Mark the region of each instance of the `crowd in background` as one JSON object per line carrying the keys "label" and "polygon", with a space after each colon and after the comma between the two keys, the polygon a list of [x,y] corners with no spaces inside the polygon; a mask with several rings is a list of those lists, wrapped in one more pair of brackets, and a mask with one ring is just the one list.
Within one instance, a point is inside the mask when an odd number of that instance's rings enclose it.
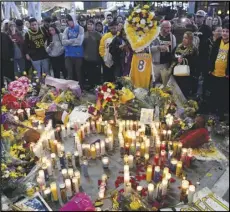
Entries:
{"label": "crowd in background", "polygon": [[[14,80],[16,76],[20,76],[25,70],[28,74],[31,70],[36,70],[39,76],[43,73],[59,78],[69,79],[78,81],[82,89],[92,89],[97,85],[108,80],[112,82],[118,77],[129,75],[133,53],[134,53],[126,37],[124,26],[125,17],[120,16],[114,17],[111,13],[104,17],[87,17],[80,15],[76,21],[73,16],[68,15],[63,19],[57,19],[56,17],[46,18],[40,23],[34,18],[29,18],[25,20],[3,20],[1,31],[1,63],[2,67],[1,83],[1,87],[4,87],[4,77],[10,80]],[[166,69],[172,70],[177,64],[188,63],[191,73],[188,77],[174,77],[186,98],[191,98],[199,96],[208,106],[204,108],[206,112],[217,113],[221,118],[229,109],[228,101],[229,96],[228,92],[229,88],[229,15],[223,21],[219,16],[209,17],[204,11],[200,10],[193,14],[188,14],[184,16],[179,15],[171,20],[164,18],[160,21],[160,34],[152,43],[150,47],[152,56],[155,82],[152,85],[155,86],[159,83],[164,83]]]}

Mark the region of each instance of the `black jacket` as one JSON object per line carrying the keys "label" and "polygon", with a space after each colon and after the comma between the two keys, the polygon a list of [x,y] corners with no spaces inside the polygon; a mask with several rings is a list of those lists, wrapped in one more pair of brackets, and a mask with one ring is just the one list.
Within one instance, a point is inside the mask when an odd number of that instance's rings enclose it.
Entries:
{"label": "black jacket", "polygon": [[14,45],[12,41],[8,35],[6,33],[2,32],[1,33],[1,60],[9,61],[10,59],[14,58]]}
{"label": "black jacket", "polygon": [[[211,53],[210,58],[209,64],[209,68],[210,72],[214,72],[215,68],[215,63],[218,55],[221,42],[222,38],[220,38],[215,41],[217,42],[214,42]],[[228,55],[227,59],[228,57],[227,63],[226,74],[228,77],[229,73],[229,52],[228,50]]]}

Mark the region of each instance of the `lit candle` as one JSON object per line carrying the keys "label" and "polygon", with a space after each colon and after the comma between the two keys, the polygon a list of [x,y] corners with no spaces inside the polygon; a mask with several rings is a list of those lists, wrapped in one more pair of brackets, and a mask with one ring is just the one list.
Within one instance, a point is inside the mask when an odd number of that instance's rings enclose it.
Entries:
{"label": "lit candle", "polygon": [[165,150],[161,150],[161,164],[163,167],[166,161],[166,151]]}
{"label": "lit candle", "polygon": [[68,197],[72,197],[73,193],[72,195],[72,189],[71,180],[69,179],[65,179],[66,190],[67,194]]}
{"label": "lit candle", "polygon": [[74,172],[74,176],[78,179],[78,184],[80,187],[80,178],[81,174],[80,176],[80,170],[79,172],[78,170]]}
{"label": "lit candle", "polygon": [[51,158],[52,168],[55,169],[56,169],[57,165],[56,158],[56,154],[54,153],[51,154]]}
{"label": "lit candle", "polygon": [[74,169],[70,168],[68,170],[68,175],[70,179],[72,179],[74,174],[73,170]]}
{"label": "lit candle", "polygon": [[68,178],[68,174],[67,169],[62,169],[61,173],[62,173],[63,178],[66,179]]}
{"label": "lit candle", "polygon": [[49,179],[48,168],[46,164],[43,164],[42,167],[43,172],[44,170],[45,180],[48,181]]}
{"label": "lit candle", "polygon": [[103,199],[104,197],[105,192],[102,190],[100,190],[98,194],[99,198],[99,199]]}
{"label": "lit candle", "polygon": [[141,194],[141,193],[143,189],[143,187],[141,186],[137,186],[137,192],[140,196]]}
{"label": "lit candle", "polygon": [[136,151],[140,151],[140,146],[141,146],[139,142],[136,142]]}
{"label": "lit candle", "polygon": [[80,167],[79,153],[80,152],[76,151],[75,150],[74,155],[75,167],[78,168],[76,167]]}
{"label": "lit candle", "polygon": [[49,160],[45,163],[47,164],[47,168],[49,176],[53,175],[52,174],[52,166],[50,161]]}
{"label": "lit candle", "polygon": [[67,201],[66,186],[64,183],[59,185],[60,191],[60,195],[62,203],[66,203]]}
{"label": "lit candle", "polygon": [[181,190],[180,201],[185,201],[187,196],[187,192],[189,188],[189,181],[185,180],[182,180]]}
{"label": "lit candle", "polygon": [[128,155],[124,155],[124,164],[127,165],[128,163]]}
{"label": "lit candle", "polygon": [[108,169],[109,167],[109,158],[107,157],[103,157],[102,160],[103,168]]}
{"label": "lit candle", "polygon": [[43,178],[39,176],[36,178],[38,184],[40,188],[41,191],[44,187],[45,185],[45,182]]}
{"label": "lit candle", "polygon": [[171,130],[168,130],[167,133],[168,140],[171,140],[171,136],[172,132]]}
{"label": "lit candle", "polygon": [[178,161],[177,163],[176,170],[176,176],[179,177],[180,177],[180,176],[182,172],[182,163],[183,165],[182,161]]}
{"label": "lit candle", "polygon": [[113,136],[109,136],[108,141],[109,139],[109,151],[113,151],[113,144],[114,140],[113,142]]}
{"label": "lit candle", "polygon": [[180,142],[178,142],[177,153],[178,156],[182,155],[181,154],[181,152],[183,144]]}
{"label": "lit candle", "polygon": [[144,157],[145,151],[145,144],[143,143],[141,143],[141,147],[140,151],[141,153],[141,157]]}
{"label": "lit candle", "polygon": [[181,155],[180,161],[181,160],[183,164],[185,164],[187,155],[187,148],[182,148]]}
{"label": "lit candle", "polygon": [[64,141],[65,136],[66,138],[66,133],[65,126],[63,124],[61,127],[61,131],[62,141]]}
{"label": "lit candle", "polygon": [[169,168],[167,167],[166,166],[163,170],[163,178],[167,177],[166,176],[168,172],[169,174]]}
{"label": "lit candle", "polygon": [[152,165],[148,165],[146,175],[146,180],[147,182],[151,182],[152,178]]}
{"label": "lit candle", "polygon": [[82,157],[83,156],[83,152],[81,143],[79,142],[77,142],[77,150],[79,154],[79,157]]}
{"label": "lit candle", "polygon": [[175,158],[177,154],[178,142],[173,142],[173,149],[174,153],[173,155]]}
{"label": "lit candle", "polygon": [[160,154],[160,148],[161,144],[160,140],[157,140],[156,143],[156,153],[159,154]]}
{"label": "lit candle", "polygon": [[167,193],[168,181],[167,179],[163,179],[162,182],[162,194],[163,198]]}
{"label": "lit candle", "polygon": [[129,183],[130,177],[129,172],[124,172],[124,183]]}
{"label": "lit candle", "polygon": [[79,189],[78,178],[77,177],[73,177],[72,180],[73,187],[75,194],[78,193],[79,193]]}
{"label": "lit candle", "polygon": [[172,160],[171,158],[171,171],[175,173],[176,171],[176,169],[178,161],[177,160],[173,158]]}
{"label": "lit candle", "polygon": [[100,142],[101,152],[102,157],[104,154],[105,156],[105,143],[102,139]]}
{"label": "lit candle", "polygon": [[160,146],[160,150],[166,150],[166,142],[164,141],[162,141]]}
{"label": "lit candle", "polygon": [[154,157],[154,164],[155,166],[159,166],[159,154],[156,154]]}
{"label": "lit candle", "polygon": [[148,164],[149,160],[149,154],[147,153],[146,152],[144,156],[145,160],[145,164]]}
{"label": "lit candle", "polygon": [[134,161],[133,163],[134,159],[134,156],[133,155],[129,155],[128,158],[128,164],[130,169],[132,169],[134,165]]}
{"label": "lit candle", "polygon": [[52,197],[53,201],[58,201],[58,195],[56,182],[52,182],[50,185],[51,193],[52,193]]}
{"label": "lit candle", "polygon": [[82,166],[83,172],[85,177],[88,177],[89,176],[88,171],[88,161],[86,160],[84,160]]}
{"label": "lit candle", "polygon": [[66,160],[68,169],[69,168],[73,168],[72,158],[72,154],[69,152],[66,153]]}
{"label": "lit candle", "polygon": [[92,159],[96,159],[96,149],[94,144],[92,144],[91,147],[90,151],[91,153],[91,157]]}
{"label": "lit candle", "polygon": [[160,181],[160,167],[159,166],[155,166],[154,177],[154,182],[157,183]]}
{"label": "lit candle", "polygon": [[125,154],[129,154],[130,146],[129,142],[128,144],[127,142],[125,145]]}
{"label": "lit candle", "polygon": [[132,189],[132,184],[130,183],[126,183],[124,189],[124,191],[125,195],[129,195],[131,193]]}
{"label": "lit candle", "polygon": [[163,135],[163,139],[167,139],[166,138],[167,131],[165,130],[164,129],[162,133]]}
{"label": "lit candle", "polygon": [[57,145],[57,154],[58,156],[62,153],[61,148],[62,146],[60,142],[58,142]]}
{"label": "lit candle", "polygon": [[44,192],[44,199],[47,201],[51,201],[51,191],[49,187],[45,189]]}
{"label": "lit candle", "polygon": [[145,153],[148,153],[149,154],[150,141],[151,140],[147,139],[145,141]]}
{"label": "lit candle", "polygon": [[98,142],[95,144],[96,152],[97,157],[100,157],[101,153],[100,152],[100,143]]}
{"label": "lit candle", "polygon": [[108,176],[105,174],[103,174],[101,180],[102,178],[102,182],[107,183]]}
{"label": "lit candle", "polygon": [[188,204],[192,204],[193,202],[193,200],[195,192],[195,186],[194,185],[190,185],[188,191]]}
{"label": "lit candle", "polygon": [[148,186],[148,197],[151,202],[153,199],[154,185],[151,183],[149,183]]}
{"label": "lit candle", "polygon": [[173,150],[173,145],[172,141],[169,141],[168,144],[168,150]]}
{"label": "lit candle", "polygon": [[46,180],[45,182],[45,174],[44,170],[39,170],[38,174],[41,179],[43,180],[43,184],[45,184]]}
{"label": "lit candle", "polygon": [[134,156],[136,152],[136,149],[135,144],[136,143],[132,142],[130,148],[130,154]]}
{"label": "lit candle", "polygon": [[101,132],[101,121],[97,121],[96,124],[96,129],[98,134],[102,133]]}

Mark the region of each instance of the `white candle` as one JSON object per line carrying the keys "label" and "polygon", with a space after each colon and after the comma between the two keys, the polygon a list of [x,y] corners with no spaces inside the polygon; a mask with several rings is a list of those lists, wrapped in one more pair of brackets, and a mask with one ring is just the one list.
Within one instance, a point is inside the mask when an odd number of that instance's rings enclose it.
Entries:
{"label": "white candle", "polygon": [[109,158],[107,157],[103,157],[102,160],[103,168],[107,169],[108,167],[109,169]]}
{"label": "white candle", "polygon": [[65,127],[63,124],[61,127],[61,133],[62,139],[63,141],[66,136],[66,132]]}
{"label": "white candle", "polygon": [[131,168],[132,169],[134,165],[134,161],[133,163],[134,159],[134,156],[133,155],[129,155],[128,158],[128,162],[129,168]]}
{"label": "white candle", "polygon": [[38,184],[40,188],[43,188],[44,184],[45,186],[44,179],[42,177],[38,176],[37,179],[36,179]]}
{"label": "white candle", "polygon": [[154,185],[151,183],[149,183],[148,186],[148,194],[149,200],[153,200],[153,199]]}
{"label": "white candle", "polygon": [[72,168],[69,168],[68,170],[68,174],[69,178],[71,178],[72,180],[74,173],[74,172]]}
{"label": "white candle", "polygon": [[137,191],[141,196],[141,192],[143,189],[143,187],[141,186],[137,186]]}
{"label": "white candle", "polygon": [[105,155],[105,143],[102,139],[100,142],[101,150],[101,155]]}
{"label": "white candle", "polygon": [[167,132],[168,140],[171,140],[171,134],[172,134],[171,130],[168,130]]}
{"label": "white candle", "polygon": [[168,180],[167,179],[163,179],[162,182],[162,196],[165,196],[167,194]]}
{"label": "white candle", "polygon": [[124,165],[124,172],[129,172],[129,165]]}
{"label": "white candle", "polygon": [[52,174],[52,165],[49,159],[46,163],[47,164],[47,168],[49,176],[53,175]]}
{"label": "white candle", "polygon": [[77,177],[73,177],[72,181],[75,194],[78,193],[79,193],[79,189],[78,178]]}
{"label": "white candle", "polygon": [[126,183],[124,187],[124,191],[125,195],[127,195],[131,193],[132,189],[132,184],[130,183]]}
{"label": "white candle", "polygon": [[80,170],[79,172],[78,170],[74,172],[74,176],[78,179],[78,184],[80,187],[80,179],[81,175],[80,174]]}
{"label": "white candle", "polygon": [[102,190],[100,190],[98,194],[99,198],[99,199],[103,199],[104,197],[104,193],[106,193]]}
{"label": "white candle", "polygon": [[106,184],[108,177],[106,174],[103,174],[102,177],[102,182],[105,182]]}
{"label": "white candle", "polygon": [[82,157],[83,156],[83,152],[81,143],[79,142],[77,142],[77,148],[79,155],[79,157]]}
{"label": "white candle", "polygon": [[56,163],[57,165],[56,160],[56,154],[54,153],[51,154],[52,168],[55,169],[56,167]]}
{"label": "white candle", "polygon": [[145,153],[149,153],[150,141],[150,139],[146,139],[145,142]]}
{"label": "white candle", "polygon": [[43,170],[39,170],[38,175],[39,173],[39,177],[43,180],[43,184],[45,184],[45,174]]}
{"label": "white candle", "polygon": [[67,169],[62,169],[61,173],[62,173],[63,178],[65,179],[69,176],[68,175]]}
{"label": "white candle", "polygon": [[145,159],[145,164],[147,164],[149,160],[149,156],[150,157],[148,153],[145,153],[144,157]]}
{"label": "white candle", "polygon": [[95,144],[96,152],[97,157],[100,157],[101,153],[100,152],[100,143],[98,142]]}
{"label": "white candle", "polygon": [[112,151],[113,149],[113,137],[111,136],[108,138],[109,142],[109,150]]}
{"label": "white candle", "polygon": [[129,183],[130,177],[129,172],[124,172],[124,183]]}
{"label": "white candle", "polygon": [[25,109],[28,117],[29,118],[31,114],[30,112],[30,108],[27,108]]}
{"label": "white candle", "polygon": [[190,205],[193,201],[194,196],[195,192],[195,186],[194,185],[190,185],[188,191],[188,202]]}
{"label": "white candle", "polygon": [[72,193],[71,180],[70,179],[66,179],[65,182],[67,195],[68,197],[72,197],[73,194]]}

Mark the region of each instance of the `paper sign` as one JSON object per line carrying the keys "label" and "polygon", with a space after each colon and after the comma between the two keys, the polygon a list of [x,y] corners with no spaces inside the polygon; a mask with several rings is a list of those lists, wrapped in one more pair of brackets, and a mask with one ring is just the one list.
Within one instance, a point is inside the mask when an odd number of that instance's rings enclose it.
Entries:
{"label": "paper sign", "polygon": [[143,108],[141,110],[140,122],[143,124],[151,124],[153,121],[154,110],[153,109],[149,109]]}

